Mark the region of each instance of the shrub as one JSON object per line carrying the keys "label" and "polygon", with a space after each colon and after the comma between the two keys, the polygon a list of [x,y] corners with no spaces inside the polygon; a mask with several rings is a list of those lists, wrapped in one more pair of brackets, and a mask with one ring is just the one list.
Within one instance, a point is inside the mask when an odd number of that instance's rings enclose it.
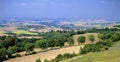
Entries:
{"label": "shrub", "polygon": [[88,35],[89,40],[93,43],[95,39],[94,40],[94,35]]}
{"label": "shrub", "polygon": [[7,51],[7,54],[9,58],[11,58],[13,53],[15,53],[17,51],[17,47],[13,46],[14,47],[9,47]]}
{"label": "shrub", "polygon": [[45,62],[49,62],[46,58],[44,61]]}
{"label": "shrub", "polygon": [[19,54],[14,55],[17,57],[21,57],[21,55]]}
{"label": "shrub", "polygon": [[63,55],[59,54],[60,55],[57,55],[56,59],[55,57],[55,62],[58,62],[63,59]]}
{"label": "shrub", "polygon": [[64,59],[67,59],[72,57],[72,54],[66,53],[63,55]]}
{"label": "shrub", "polygon": [[27,53],[31,53],[29,52],[33,51],[34,46],[33,45],[32,43],[28,43],[25,45],[25,49]]}
{"label": "shrub", "polygon": [[106,46],[111,47],[112,45],[112,41],[108,40],[107,40],[104,42]]}
{"label": "shrub", "polygon": [[37,59],[36,58],[36,62],[43,62],[39,59],[41,58]]}
{"label": "shrub", "polygon": [[84,36],[80,36],[78,39],[78,42],[81,43],[85,43],[85,37]]}

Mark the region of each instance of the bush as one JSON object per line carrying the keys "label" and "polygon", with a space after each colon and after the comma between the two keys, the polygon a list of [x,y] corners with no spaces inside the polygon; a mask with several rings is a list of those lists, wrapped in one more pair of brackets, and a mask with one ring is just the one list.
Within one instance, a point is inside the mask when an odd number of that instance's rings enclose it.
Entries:
{"label": "bush", "polygon": [[107,46],[105,46],[104,49],[107,50],[110,48]]}
{"label": "bush", "polygon": [[55,62],[58,62],[63,59],[63,55],[59,54],[60,55],[57,55],[56,59],[55,57]]}
{"label": "bush", "polygon": [[17,57],[21,57],[21,55],[19,54],[14,55]]}
{"label": "bush", "polygon": [[6,55],[7,53],[5,48],[0,48],[0,61],[4,60],[5,58],[6,60]]}
{"label": "bush", "polygon": [[102,50],[108,50],[110,46],[111,48],[112,44],[112,41],[107,40],[103,42],[99,42],[95,44],[87,44],[82,48],[81,49],[80,53],[83,54],[90,52],[98,52]]}
{"label": "bush", "polygon": [[64,59],[67,59],[72,57],[72,54],[66,53],[63,55]]}
{"label": "bush", "polygon": [[17,47],[13,46],[14,47],[9,47],[7,51],[7,54],[9,58],[12,58],[12,54],[16,52],[17,51]]}
{"label": "bush", "polygon": [[85,43],[85,37],[84,36],[80,36],[78,39],[78,43],[82,43],[80,44]]}
{"label": "bush", "polygon": [[107,40],[104,42],[106,46],[111,47],[112,45],[112,41],[108,40]]}
{"label": "bush", "polygon": [[44,61],[45,62],[49,62],[46,58]]}
{"label": "bush", "polygon": [[100,45],[94,44],[93,44],[92,48],[92,52],[99,52],[101,48]]}
{"label": "bush", "polygon": [[59,61],[63,60],[74,57],[75,56],[77,55],[74,53],[72,54],[66,53],[62,55],[61,54],[57,55],[57,56],[54,61],[57,62],[61,62]]}
{"label": "bush", "polygon": [[28,43],[25,45],[25,49],[27,53],[31,53],[29,52],[33,51],[34,46],[33,45],[32,43]]}
{"label": "bush", "polygon": [[36,59],[36,62],[43,62],[39,59]]}

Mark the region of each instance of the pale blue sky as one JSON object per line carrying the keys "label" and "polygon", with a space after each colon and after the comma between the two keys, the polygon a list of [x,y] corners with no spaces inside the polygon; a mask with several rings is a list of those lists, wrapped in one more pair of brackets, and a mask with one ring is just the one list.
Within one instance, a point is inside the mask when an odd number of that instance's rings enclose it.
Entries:
{"label": "pale blue sky", "polygon": [[89,18],[97,18],[95,17],[104,18],[118,18],[119,20],[120,16],[120,0],[0,0],[0,17],[72,17]]}

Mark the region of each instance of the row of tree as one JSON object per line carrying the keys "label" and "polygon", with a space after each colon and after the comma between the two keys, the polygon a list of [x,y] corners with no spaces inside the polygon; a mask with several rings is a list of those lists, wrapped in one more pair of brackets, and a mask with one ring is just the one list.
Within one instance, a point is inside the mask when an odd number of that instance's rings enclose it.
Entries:
{"label": "row of tree", "polygon": [[[66,53],[62,55],[62,54],[57,55],[56,58],[49,61],[46,59],[45,58],[44,62],[61,62],[59,61],[63,60],[74,57],[75,56],[81,54],[85,54],[89,52],[98,52],[102,51],[107,50],[110,48],[108,47],[112,47],[113,42],[120,41],[120,32],[116,31],[117,32],[111,32],[103,33],[99,33],[98,35],[99,41],[98,39],[99,42],[93,44],[94,40],[95,40],[94,37],[94,35],[88,35],[88,39],[92,42],[92,44],[84,44],[86,45],[82,48],[80,48],[80,53],[78,54],[69,54],[67,53],[66,55]],[[85,36],[80,36],[78,39],[78,41],[81,43],[79,44],[85,43],[85,38],[86,40]]]}
{"label": "row of tree", "polygon": [[65,46],[63,45],[67,42],[69,45],[73,45],[74,43],[71,35],[73,35],[68,32],[69,33],[64,32],[66,33],[54,32],[50,32],[52,33],[44,33],[43,38],[41,39],[33,39],[35,38],[31,39],[23,38],[20,39],[16,37],[10,36],[0,36],[0,61],[10,58],[14,57],[12,55],[17,52],[26,51],[27,54],[31,54],[33,52],[34,48],[38,48],[45,49],[49,47],[60,47]]}

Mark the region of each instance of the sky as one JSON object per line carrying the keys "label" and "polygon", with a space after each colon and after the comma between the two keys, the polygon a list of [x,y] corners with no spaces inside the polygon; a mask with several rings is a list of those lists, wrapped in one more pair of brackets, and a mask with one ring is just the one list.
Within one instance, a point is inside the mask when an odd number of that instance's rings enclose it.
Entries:
{"label": "sky", "polygon": [[51,17],[67,17],[80,18],[78,17],[83,18],[118,18],[119,20],[120,16],[120,0],[0,0],[0,17],[48,17],[46,18]]}

